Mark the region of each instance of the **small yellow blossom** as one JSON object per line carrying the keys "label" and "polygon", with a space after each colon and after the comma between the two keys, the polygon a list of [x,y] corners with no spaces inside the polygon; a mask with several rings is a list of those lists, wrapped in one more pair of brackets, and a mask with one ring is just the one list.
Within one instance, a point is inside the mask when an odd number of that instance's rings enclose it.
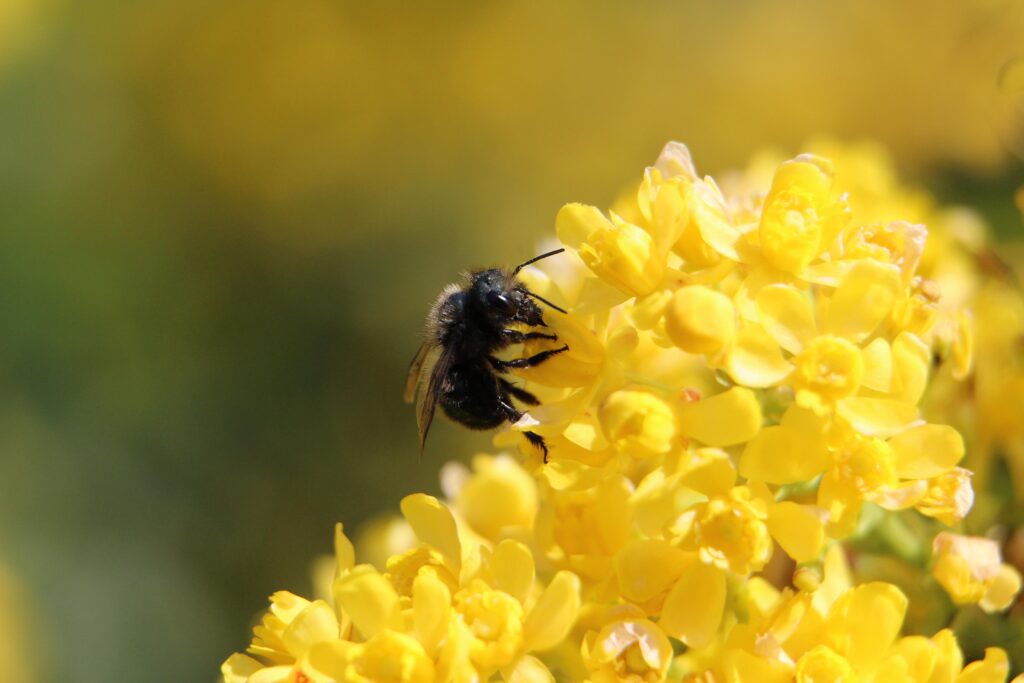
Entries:
{"label": "small yellow blossom", "polygon": [[593,272],[629,296],[642,296],[648,294],[660,283],[664,268],[664,257],[659,253],[658,246],[651,235],[640,227],[627,222],[615,214],[607,219],[597,208],[578,204],[569,204],[560,211],[556,221],[559,238],[565,243],[576,248],[581,258]]}
{"label": "small yellow blossom", "polygon": [[607,624],[598,632],[589,632],[584,639],[582,657],[590,673],[592,683],[656,683],[664,680],[672,660],[672,647],[667,637],[656,624],[646,619],[622,619]]}
{"label": "small yellow blossom", "polygon": [[853,395],[860,388],[864,374],[864,362],[860,351],[855,345],[843,338],[825,335],[814,339],[807,345],[796,359],[796,370],[792,381],[797,393],[797,400],[801,405],[818,406],[817,400],[834,401]]}
{"label": "small yellow blossom", "polygon": [[475,532],[492,541],[499,540],[503,533],[527,532],[531,529],[538,505],[537,483],[510,457],[494,457],[479,455],[473,458],[473,475],[464,475],[465,481],[449,495],[453,498],[454,510]]}
{"label": "small yellow blossom", "polygon": [[1002,563],[998,544],[991,539],[963,536],[943,531],[935,537],[933,544],[934,564],[932,573],[954,601],[958,604],[978,603],[985,611],[1001,611],[1009,607],[1021,589],[1021,575],[1013,566]]}
{"label": "small yellow blossom", "polygon": [[928,481],[926,493],[916,504],[916,509],[923,514],[941,520],[949,527],[964,519],[974,503],[974,494],[971,484],[971,472],[963,468],[957,467]]}
{"label": "small yellow blossom", "polygon": [[671,404],[651,390],[627,387],[612,393],[598,407],[598,416],[607,439],[620,450],[637,457],[668,452],[675,444],[678,430],[676,412]]}
{"label": "small yellow blossom", "polygon": [[781,165],[777,170],[765,202],[759,228],[759,236],[764,257],[774,268],[796,274],[803,270],[828,245],[845,223],[846,213],[843,200],[834,194],[832,184],[833,171],[830,162],[820,157],[805,155]]}
{"label": "small yellow blossom", "polygon": [[702,559],[740,575],[759,570],[770,558],[772,549],[771,538],[766,524],[767,512],[763,502],[752,498],[749,489],[738,487],[731,490],[728,495],[717,496],[698,508],[694,525],[694,542],[699,549]]}

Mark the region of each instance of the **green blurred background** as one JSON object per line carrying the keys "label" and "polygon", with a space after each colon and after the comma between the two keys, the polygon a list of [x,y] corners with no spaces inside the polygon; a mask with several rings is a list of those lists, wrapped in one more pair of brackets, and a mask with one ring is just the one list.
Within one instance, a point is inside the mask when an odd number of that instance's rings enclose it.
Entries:
{"label": "green blurred background", "polygon": [[688,142],[704,173],[737,166],[766,144],[792,150],[813,133],[876,138],[891,148],[905,174],[948,198],[979,204],[1005,234],[1021,229],[1011,195],[1024,181],[1024,92],[1004,76],[1024,55],[1024,5],[1016,0],[973,2],[606,2],[355,3],[326,0],[0,0],[0,568],[22,608],[4,608],[8,637],[22,643],[29,681],[211,681],[225,655],[244,647],[252,619],[278,587],[308,593],[310,560],[328,547],[333,521],[356,525],[414,490],[435,491],[439,463],[487,446],[488,439],[439,423],[422,466],[416,460],[414,416],[399,396],[423,317],[435,293],[466,265],[516,262],[533,254],[562,202],[576,200],[606,205],[671,138]]}

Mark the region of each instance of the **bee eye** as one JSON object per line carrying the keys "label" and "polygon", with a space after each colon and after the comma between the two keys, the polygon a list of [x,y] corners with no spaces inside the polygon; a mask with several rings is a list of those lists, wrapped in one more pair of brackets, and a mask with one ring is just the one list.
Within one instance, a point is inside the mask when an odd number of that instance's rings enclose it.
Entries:
{"label": "bee eye", "polygon": [[496,291],[490,291],[487,295],[488,304],[495,309],[503,313],[512,313],[514,309],[514,305],[511,299],[504,293]]}

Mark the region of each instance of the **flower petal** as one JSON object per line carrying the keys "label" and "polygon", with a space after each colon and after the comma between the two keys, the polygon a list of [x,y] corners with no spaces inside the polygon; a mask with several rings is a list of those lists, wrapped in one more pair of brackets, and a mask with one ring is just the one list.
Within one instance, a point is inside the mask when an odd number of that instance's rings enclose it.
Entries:
{"label": "flower petal", "polygon": [[415,635],[428,654],[433,654],[441,641],[447,635],[451,605],[451,593],[432,567],[422,567],[414,580],[412,593]]}
{"label": "flower petal", "polygon": [[665,324],[668,335],[676,345],[685,351],[696,354],[715,354],[725,347],[732,339],[735,333],[735,308],[729,297],[715,289],[701,285],[688,285],[676,290],[666,309]]}
{"label": "flower petal", "polygon": [[886,398],[850,397],[838,401],[837,408],[838,414],[848,421],[857,431],[866,436],[891,437],[911,427],[919,418],[916,406]]}
{"label": "flower petal", "polygon": [[[326,681],[344,680],[345,670],[349,663],[353,648],[358,646],[348,641],[340,640],[320,642],[308,651],[304,655],[299,661],[302,673],[311,678],[310,683],[319,683]],[[299,676],[298,681],[304,680]],[[293,680],[289,677],[289,682]]]}
{"label": "flower petal", "polygon": [[683,551],[671,545],[668,541],[653,539],[634,540],[620,550],[615,559],[615,567],[620,593],[627,599],[636,603],[646,602],[666,593],[678,578],[692,557]]}
{"label": "flower petal", "polygon": [[729,456],[725,451],[714,448],[700,448],[689,454],[686,464],[686,470],[680,479],[681,485],[707,496],[712,496],[726,493],[735,485],[737,472]]}
{"label": "flower petal", "polygon": [[743,261],[738,250],[738,244],[742,237],[742,232],[728,221],[725,201],[719,188],[712,179],[707,178],[693,182],[692,201],[692,217],[698,228],[700,235],[706,243],[718,253],[733,261]]}
{"label": "flower petal", "polygon": [[1005,610],[1010,607],[1021,590],[1022,582],[1022,576],[1013,565],[1002,564],[988,586],[985,594],[978,604],[986,612],[997,612]]}
{"label": "flower petal", "polygon": [[858,586],[839,598],[833,606],[826,622],[826,637],[830,646],[845,657],[859,670],[869,668],[880,660],[895,640],[901,628],[908,604],[906,596],[894,585],[880,582],[873,582]]}
{"label": "flower petal", "polygon": [[516,660],[514,668],[502,672],[502,676],[506,683],[555,683],[555,678],[548,668],[538,659],[529,655],[523,655]]}
{"label": "flower petal", "polygon": [[885,509],[894,511],[906,509],[915,505],[927,494],[928,482],[923,480],[917,480],[900,483],[899,485],[881,488],[870,497],[871,501]]}
{"label": "flower petal", "polygon": [[221,665],[221,672],[224,679],[224,683],[245,683],[251,675],[264,668],[264,665],[251,657],[240,653],[234,653]]}
{"label": "flower petal", "polygon": [[747,322],[737,333],[727,356],[725,366],[728,372],[737,383],[754,388],[762,388],[772,386],[784,380],[793,369],[793,365],[784,358],[776,341],[761,327]]}
{"label": "flower petal", "polygon": [[726,594],[726,574],[716,566],[694,561],[678,580],[666,599],[659,624],[667,634],[680,640],[690,647],[701,647],[711,642],[718,630],[724,613]]}
{"label": "flower petal", "polygon": [[671,141],[664,146],[657,159],[654,166],[664,178],[681,177],[691,180],[697,179],[695,166],[690,152],[687,146],[683,142]]}
{"label": "flower petal", "polygon": [[798,354],[806,342],[817,335],[813,311],[807,296],[792,286],[777,284],[761,287],[756,296],[756,306],[761,324],[782,348],[793,354]]}
{"label": "flower petal", "polygon": [[683,404],[680,409],[680,425],[684,433],[708,446],[730,446],[748,441],[758,433],[762,424],[762,415],[760,405],[753,391],[740,387],[736,387],[706,399]]}
{"label": "flower petal", "polygon": [[808,480],[823,472],[830,461],[826,438],[822,434],[793,429],[783,425],[764,427],[745,447],[739,460],[739,472],[745,478],[773,484],[785,484]]}
{"label": "flower petal", "polygon": [[567,636],[576,620],[580,605],[580,581],[575,574],[564,570],[558,572],[540,596],[524,623],[524,641],[527,651],[543,651],[556,646]]}
{"label": "flower petal", "polygon": [[535,578],[535,565],[533,556],[528,548],[520,542],[510,539],[505,539],[497,544],[491,558],[491,566],[495,581],[496,587],[514,597],[522,603],[526,600]]}
{"label": "flower petal", "polygon": [[785,552],[796,562],[808,562],[817,558],[821,551],[824,541],[824,525],[821,513],[818,509],[788,501],[784,501],[769,507],[767,523],[769,531]]}
{"label": "flower petal", "polygon": [[891,348],[885,339],[878,337],[861,350],[864,368],[862,385],[870,389],[887,394],[892,390],[893,372],[893,361]]}
{"label": "flower petal", "polygon": [[294,618],[282,634],[282,639],[288,652],[297,657],[317,643],[328,640],[338,639],[339,635],[339,624],[333,608],[321,599],[313,602]]}
{"label": "flower petal", "polygon": [[907,403],[917,405],[927,385],[931,361],[931,351],[925,343],[913,333],[903,332],[897,336],[892,345],[893,375],[893,384],[894,398]]}
{"label": "flower petal", "polygon": [[958,431],[949,425],[924,424],[909,429],[895,436],[888,442],[894,452],[894,465],[897,476],[903,479],[925,479],[935,477],[951,470],[963,458],[965,451],[964,441]]}
{"label": "flower petal", "polygon": [[337,573],[339,574],[352,568],[355,564],[355,554],[354,547],[350,539],[345,535],[342,523],[338,522],[335,527],[334,547],[337,564]]}
{"label": "flower petal", "polygon": [[830,301],[824,327],[827,332],[846,337],[859,342],[870,336],[891,310],[902,287],[899,269],[893,265],[871,260],[864,260],[857,263],[843,279]]}
{"label": "flower petal", "polygon": [[794,681],[792,665],[776,659],[769,659],[737,648],[726,652],[722,665],[726,681],[733,683],[790,683]]}
{"label": "flower petal", "polygon": [[1006,652],[999,648],[991,647],[985,649],[985,658],[981,661],[976,661],[966,666],[957,678],[955,683],[1003,683],[1009,672],[1009,664]]}
{"label": "flower petal", "polygon": [[247,679],[246,683],[291,683],[293,667],[289,665],[283,665],[281,666],[274,666],[261,669],[253,674]]}
{"label": "flower petal", "polygon": [[400,503],[401,511],[420,541],[437,549],[450,564],[456,573],[461,565],[461,547],[454,518],[450,510],[433,497],[422,493],[406,496]]}
{"label": "flower petal", "polygon": [[334,582],[333,593],[336,604],[350,616],[355,627],[366,638],[370,638],[385,628],[402,622],[398,596],[393,586],[371,565],[358,565]]}

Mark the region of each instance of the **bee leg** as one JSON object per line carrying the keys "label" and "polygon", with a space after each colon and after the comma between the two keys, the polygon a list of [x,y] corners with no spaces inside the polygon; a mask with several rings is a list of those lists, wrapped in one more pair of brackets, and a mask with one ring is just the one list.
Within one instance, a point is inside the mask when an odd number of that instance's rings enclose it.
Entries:
{"label": "bee leg", "polygon": [[503,329],[502,333],[509,342],[514,343],[521,343],[531,339],[539,339],[556,340],[558,335],[535,332],[530,332],[524,333],[520,331],[508,329]]}
{"label": "bee leg", "polygon": [[535,406],[540,404],[540,401],[531,393],[514,385],[509,381],[499,377],[498,380],[504,390],[511,396],[528,405]]}
{"label": "bee leg", "polygon": [[508,399],[507,395],[503,393],[501,398],[499,398],[499,403],[501,410],[505,415],[506,419],[513,424],[519,421],[523,417],[525,413],[515,408]]}
{"label": "bee leg", "polygon": [[552,349],[546,350],[525,358],[506,360],[502,360],[492,357],[488,358],[497,371],[502,371],[515,368],[526,368],[538,365],[553,356],[566,351],[569,349],[568,344],[556,349]]}
{"label": "bee leg", "polygon": [[527,431],[523,432],[523,434],[530,443],[543,451],[543,460],[544,464],[547,464],[549,460],[549,452],[543,437],[533,432]]}
{"label": "bee leg", "polygon": [[[517,422],[525,414],[518,410],[507,401],[506,396],[499,399],[499,403],[508,420],[513,423]],[[542,437],[534,432],[524,431],[523,434],[531,444],[543,451],[543,463],[548,464],[548,449]]]}

